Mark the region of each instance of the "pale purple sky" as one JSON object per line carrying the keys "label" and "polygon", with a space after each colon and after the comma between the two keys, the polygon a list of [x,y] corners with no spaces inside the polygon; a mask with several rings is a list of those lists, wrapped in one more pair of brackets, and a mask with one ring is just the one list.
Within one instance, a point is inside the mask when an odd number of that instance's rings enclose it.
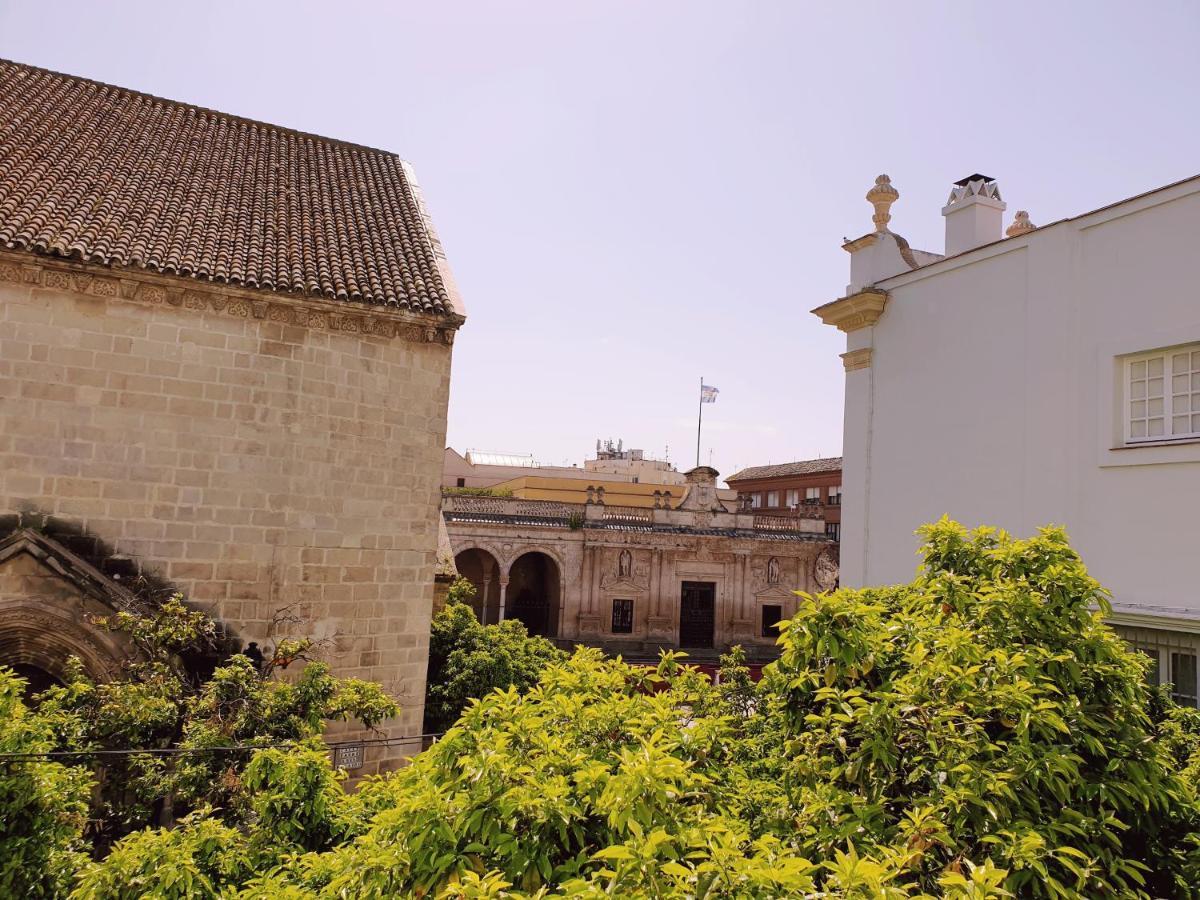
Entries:
{"label": "pale purple sky", "polygon": [[687,468],[694,462],[698,378],[721,388],[719,401],[705,408],[705,461],[721,470],[841,452],[843,339],[807,312],[842,293],[849,260],[838,244],[870,230],[870,207],[862,197],[879,172],[888,172],[902,195],[890,224],[917,248],[941,251],[943,222],[939,212],[951,182],[976,170],[998,178],[1011,215],[1020,207],[1045,224],[1199,172],[1200,6],[1194,2],[792,3],[633,0],[457,3],[88,2],[0,0],[0,56],[396,152],[414,165],[468,307],[469,319],[455,346],[448,443],[457,447],[534,453],[542,462],[582,461],[599,437],[619,438]]}

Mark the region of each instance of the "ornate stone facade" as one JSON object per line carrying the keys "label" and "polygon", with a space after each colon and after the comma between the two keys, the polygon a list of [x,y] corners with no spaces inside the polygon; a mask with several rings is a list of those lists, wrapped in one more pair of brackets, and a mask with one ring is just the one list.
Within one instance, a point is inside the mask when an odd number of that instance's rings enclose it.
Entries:
{"label": "ornate stone facade", "polygon": [[[699,659],[738,642],[759,658],[771,655],[777,633],[770,624],[795,612],[796,591],[818,592],[836,586],[838,551],[818,520],[766,516],[728,510],[715,494],[716,472],[703,466],[688,473],[688,492],[678,510],[611,507],[601,503],[567,504],[494,498],[445,497],[442,508],[459,571],[477,585],[476,611],[488,622],[516,615],[533,630],[567,643],[593,643],[633,658],[654,656],[659,648],[684,646]],[[531,584],[523,573],[539,557],[544,578]],[[522,573],[525,599],[514,595],[515,576]]]}

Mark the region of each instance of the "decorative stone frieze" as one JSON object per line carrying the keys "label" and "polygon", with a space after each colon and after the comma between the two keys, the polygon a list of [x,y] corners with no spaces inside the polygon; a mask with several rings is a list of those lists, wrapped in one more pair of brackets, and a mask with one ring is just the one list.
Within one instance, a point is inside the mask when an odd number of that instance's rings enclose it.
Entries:
{"label": "decorative stone frieze", "polygon": [[0,250],[0,282],[36,286],[116,300],[129,300],[152,304],[168,304],[201,313],[212,311],[233,317],[263,319],[307,328],[369,335],[412,342],[452,344],[455,331],[461,325],[462,317],[440,318],[435,325],[427,317],[416,314],[299,296],[279,302],[263,299],[259,292],[223,284],[199,285],[178,286],[171,277],[149,272],[119,278],[87,272],[87,264],[51,258],[36,258],[36,262],[28,263],[29,254]]}

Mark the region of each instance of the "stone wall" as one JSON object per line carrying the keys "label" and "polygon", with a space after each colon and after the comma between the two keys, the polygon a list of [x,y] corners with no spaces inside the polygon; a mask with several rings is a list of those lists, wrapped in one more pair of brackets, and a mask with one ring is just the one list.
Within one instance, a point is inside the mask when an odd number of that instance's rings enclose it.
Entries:
{"label": "stone wall", "polygon": [[421,726],[453,327],[411,316],[209,285],[148,275],[118,279],[85,267],[0,251],[0,512],[31,509],[75,522],[178,588],[246,639],[271,644],[284,634],[305,634],[327,642],[327,656],[339,674],[376,680],[403,703],[404,715],[389,726],[391,734],[418,734]]}

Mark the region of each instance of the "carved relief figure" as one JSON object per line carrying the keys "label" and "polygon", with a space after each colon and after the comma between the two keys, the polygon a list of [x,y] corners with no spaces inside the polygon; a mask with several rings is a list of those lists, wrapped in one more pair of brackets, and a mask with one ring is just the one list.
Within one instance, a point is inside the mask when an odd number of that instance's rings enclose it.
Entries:
{"label": "carved relief figure", "polygon": [[778,584],[780,580],[780,565],[777,557],[771,557],[767,566],[767,580],[768,584]]}
{"label": "carved relief figure", "polygon": [[618,560],[618,577],[630,577],[632,573],[632,555],[628,549],[623,549],[620,554]]}
{"label": "carved relief figure", "polygon": [[820,590],[827,591],[835,589],[838,585],[840,572],[837,558],[830,550],[826,549],[820,554],[815,563],[814,570],[814,578]]}

